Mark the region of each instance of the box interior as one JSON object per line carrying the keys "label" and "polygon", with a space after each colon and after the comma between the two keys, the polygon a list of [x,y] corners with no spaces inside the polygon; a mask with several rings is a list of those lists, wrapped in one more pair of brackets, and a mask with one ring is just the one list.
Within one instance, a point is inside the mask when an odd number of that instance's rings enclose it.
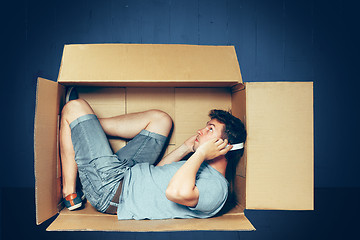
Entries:
{"label": "box interior", "polygon": [[[187,138],[196,133],[196,131],[204,126],[209,119],[208,114],[210,109],[231,109],[232,94],[231,89],[226,87],[220,88],[165,88],[101,87],[77,87],[80,97],[88,101],[94,110],[98,117],[108,117],[121,114],[147,110],[150,109],[158,109],[168,112],[173,119],[174,123],[174,129],[165,154],[182,144]],[[61,201],[61,187],[59,183],[61,180],[61,175],[56,173],[56,183],[51,186],[43,186],[44,188],[51,188],[57,198],[57,204]],[[59,214],[73,217],[77,215],[81,216],[86,213],[87,217],[95,212],[88,202],[86,209],[69,214],[67,210],[62,210]],[[127,143],[121,139],[111,138],[109,141],[114,151],[116,151]],[[57,117],[62,108],[65,91],[62,90],[57,96],[58,110],[52,114]],[[245,205],[244,203],[229,211],[232,218],[236,215],[244,217],[243,210]],[[55,169],[60,169],[60,164],[58,148],[54,148],[56,163]],[[236,171],[244,177],[245,169],[245,164],[240,164],[239,169]],[[246,197],[240,195],[246,191],[237,192],[239,202]],[[39,85],[53,82],[42,79],[39,79]],[[52,216],[59,208],[55,204],[51,212]],[[54,224],[62,219],[60,218],[55,220]],[[60,85],[56,88],[63,89],[64,87]],[[104,215],[96,213],[95,216]],[[48,219],[45,216],[42,221]],[[42,195],[46,194],[43,190]],[[135,221],[137,225],[139,221]],[[243,158],[240,162],[244,161]]]}

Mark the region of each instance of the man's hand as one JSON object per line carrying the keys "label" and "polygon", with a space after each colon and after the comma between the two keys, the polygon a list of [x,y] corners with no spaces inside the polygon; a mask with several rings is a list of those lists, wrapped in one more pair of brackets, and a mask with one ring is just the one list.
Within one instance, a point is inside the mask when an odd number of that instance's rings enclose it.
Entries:
{"label": "man's hand", "polygon": [[184,143],[174,150],[160,161],[157,165],[158,166],[162,166],[170,163],[179,161],[181,160],[187,155],[191,152],[194,152],[194,145],[197,135],[194,135],[185,141]]}
{"label": "man's hand", "polygon": [[[228,141],[214,138],[206,142],[197,148],[196,152],[181,166],[171,179],[165,192],[166,196],[169,200],[182,205],[193,207],[197,205],[199,198],[199,190],[195,184],[196,180],[196,175],[202,163],[206,160],[211,160],[216,158],[227,153],[232,147],[230,144],[228,147]],[[189,147],[195,140],[197,136],[193,136],[186,141],[182,146],[188,145]]]}
{"label": "man's hand", "polygon": [[190,152],[194,152],[195,151],[194,148],[195,141],[197,137],[197,135],[194,135],[188,139],[184,142],[184,144],[188,149]]}
{"label": "man's hand", "polygon": [[211,160],[216,158],[222,155],[224,155],[229,151],[231,150],[232,146],[233,145],[228,145],[228,141],[226,138],[225,140],[219,139],[214,138],[214,139],[208,141],[200,146],[196,151],[203,155],[205,160]]}

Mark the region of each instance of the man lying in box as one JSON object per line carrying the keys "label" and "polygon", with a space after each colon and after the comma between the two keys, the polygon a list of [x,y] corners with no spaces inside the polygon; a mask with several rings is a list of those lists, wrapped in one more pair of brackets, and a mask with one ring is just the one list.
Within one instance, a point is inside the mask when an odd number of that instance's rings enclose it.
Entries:
{"label": "man lying in box", "polygon": [[[70,88],[67,94],[67,102],[61,113],[60,142],[63,183],[63,193],[65,206],[71,211],[80,208],[85,196],[93,207],[102,213],[117,214],[119,220],[128,219],[204,218],[211,217],[220,211],[228,198],[229,184],[225,177],[233,177],[236,165],[243,153],[243,146],[246,136],[246,132],[242,122],[228,112],[220,110],[212,110],[209,115],[210,119],[204,128],[197,131],[197,134],[191,137],[180,146],[154,165],[163,149],[172,126],[172,120],[169,115],[159,110],[152,110],[106,118],[97,119],[92,109],[85,100],[77,99],[76,89]],[[106,135],[115,136],[127,139],[131,139],[127,145],[114,154],[111,149]],[[76,187],[77,172],[83,189],[78,191]],[[187,161],[180,161],[191,152],[195,152]]]}

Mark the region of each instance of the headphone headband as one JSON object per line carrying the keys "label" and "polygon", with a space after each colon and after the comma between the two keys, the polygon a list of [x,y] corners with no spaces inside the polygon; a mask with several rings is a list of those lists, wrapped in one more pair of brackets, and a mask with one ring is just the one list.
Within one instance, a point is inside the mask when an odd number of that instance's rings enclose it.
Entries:
{"label": "headphone headband", "polygon": [[236,144],[232,144],[233,148],[229,151],[235,151],[236,150],[243,149],[244,148],[244,144],[242,143],[238,143]]}

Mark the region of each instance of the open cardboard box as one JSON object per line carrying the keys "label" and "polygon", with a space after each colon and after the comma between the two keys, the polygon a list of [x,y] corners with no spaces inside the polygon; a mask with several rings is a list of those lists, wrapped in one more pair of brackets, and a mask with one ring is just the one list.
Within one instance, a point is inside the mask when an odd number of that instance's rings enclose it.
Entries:
{"label": "open cardboard box", "polygon": [[[35,141],[36,213],[38,225],[58,213],[57,217],[47,229],[50,230],[139,231],[143,232],[152,231],[224,230],[231,231],[255,229],[243,213],[245,209],[313,210],[313,82],[253,82],[243,83],[234,46],[149,45],[133,44],[95,44],[93,45],[65,45],[61,66],[57,82],[39,78],[37,87],[35,125]],[[61,173],[58,138],[59,132],[59,114],[64,104],[65,93],[68,86],[77,86],[80,96],[88,101],[98,116],[104,117],[156,108],[169,113],[174,121],[174,129],[167,152],[171,151],[199,129],[209,120],[207,114],[211,108],[229,109],[245,123],[248,135],[244,154],[238,166],[234,187],[237,197],[236,207],[221,215],[207,219],[134,220],[118,221],[116,215],[109,215],[97,212],[88,202],[83,210],[71,212],[63,208],[61,202]],[[125,145],[124,141],[115,138],[108,140],[115,151]]]}

